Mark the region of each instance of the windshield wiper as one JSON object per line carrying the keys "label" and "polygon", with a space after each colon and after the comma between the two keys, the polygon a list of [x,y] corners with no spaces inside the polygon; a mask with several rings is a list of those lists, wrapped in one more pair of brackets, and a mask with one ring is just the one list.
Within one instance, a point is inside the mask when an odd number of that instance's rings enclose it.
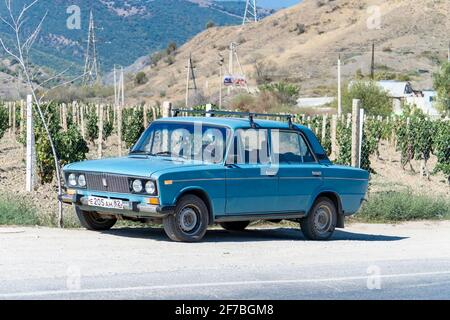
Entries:
{"label": "windshield wiper", "polygon": [[148,154],[151,156],[168,156],[176,158],[180,158],[188,160],[187,156],[177,155],[169,151],[161,151],[163,152],[152,153]]}
{"label": "windshield wiper", "polygon": [[137,151],[133,151],[129,152],[130,155],[134,154],[141,155],[150,155],[150,153],[145,151],[139,150],[135,150]]}

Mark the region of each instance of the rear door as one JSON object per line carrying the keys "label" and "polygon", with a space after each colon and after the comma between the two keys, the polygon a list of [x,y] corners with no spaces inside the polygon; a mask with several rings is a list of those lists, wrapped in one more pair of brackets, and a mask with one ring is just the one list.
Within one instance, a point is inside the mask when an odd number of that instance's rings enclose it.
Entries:
{"label": "rear door", "polygon": [[308,209],[308,204],[312,201],[312,197],[323,184],[322,172],[323,166],[317,162],[306,139],[300,132],[287,130],[271,130],[272,162],[279,164],[278,175],[279,182],[277,203],[278,205],[278,211],[306,212]]}

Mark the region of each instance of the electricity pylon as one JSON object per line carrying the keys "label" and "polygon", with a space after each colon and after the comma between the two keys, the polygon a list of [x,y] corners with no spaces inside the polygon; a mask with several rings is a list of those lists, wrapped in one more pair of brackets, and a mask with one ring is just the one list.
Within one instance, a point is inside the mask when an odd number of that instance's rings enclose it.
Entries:
{"label": "electricity pylon", "polygon": [[84,70],[83,85],[92,85],[96,83],[100,80],[96,44],[95,31],[94,18],[91,10],[90,15],[89,28],[87,44],[85,65]]}
{"label": "electricity pylon", "polygon": [[257,11],[256,0],[246,0],[246,6],[243,21],[243,25],[250,22],[257,22],[258,20]]}

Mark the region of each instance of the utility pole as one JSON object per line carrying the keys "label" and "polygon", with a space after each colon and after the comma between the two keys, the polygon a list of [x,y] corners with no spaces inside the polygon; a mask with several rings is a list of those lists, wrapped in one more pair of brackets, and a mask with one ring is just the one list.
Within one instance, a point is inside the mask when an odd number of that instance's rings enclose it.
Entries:
{"label": "utility pole", "polygon": [[341,116],[342,112],[342,100],[341,81],[341,58],[339,53],[338,60],[338,116]]}
{"label": "utility pole", "polygon": [[219,55],[219,63],[218,61],[219,67],[219,75],[220,79],[219,88],[219,109],[222,109],[222,89],[223,81],[222,68],[224,63],[224,59],[220,52]]}
{"label": "utility pole", "polygon": [[257,22],[258,21],[257,10],[256,0],[247,0],[246,3],[245,11],[243,21],[242,25],[243,24],[244,25],[247,23],[253,22]]}
{"label": "utility pole", "polygon": [[375,61],[375,45],[376,44],[372,43],[372,52],[371,69],[371,79],[374,80]]}
{"label": "utility pole", "polygon": [[[186,108],[189,108],[189,91],[192,90],[197,91],[197,87],[195,75],[195,70],[194,72],[195,67],[193,64],[192,58],[192,54],[191,53],[188,60],[187,69],[186,88],[186,99],[185,104]],[[193,88],[190,87],[190,83],[191,79],[193,82]]]}
{"label": "utility pole", "polygon": [[[230,76],[234,78],[234,60],[235,58],[238,65],[241,76],[245,77],[245,75],[241,64],[239,58],[237,51],[237,44],[232,42],[230,45],[229,52],[229,69],[228,71]],[[245,83],[245,87],[248,93],[250,92],[247,83]],[[228,87],[228,94],[232,93],[231,92],[231,87],[232,86]]]}
{"label": "utility pole", "polygon": [[85,64],[84,70],[83,85],[92,85],[99,82],[100,79],[96,45],[95,29],[94,18],[91,10],[90,15],[89,28],[87,44]]}

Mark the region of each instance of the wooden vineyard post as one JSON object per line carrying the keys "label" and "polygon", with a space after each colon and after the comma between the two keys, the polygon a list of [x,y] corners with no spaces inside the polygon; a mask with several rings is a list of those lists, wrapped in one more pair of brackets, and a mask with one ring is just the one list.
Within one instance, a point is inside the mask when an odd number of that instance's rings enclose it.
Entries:
{"label": "wooden vineyard post", "polygon": [[367,120],[366,115],[363,108],[360,108],[359,125],[359,132],[358,143],[359,141],[358,150],[358,161],[359,159],[358,167],[361,168],[362,156],[362,150],[363,136],[364,124],[366,121]]}
{"label": "wooden vineyard post", "polygon": [[80,128],[81,134],[84,140],[86,139],[85,128],[84,117],[84,113],[85,107],[86,106],[82,105],[80,107]]}
{"label": "wooden vineyard post", "polygon": [[[24,102],[22,99],[20,102],[20,125],[19,134],[22,140],[24,137],[25,122],[24,124],[25,114]],[[22,153],[23,151],[23,144],[21,144],[22,146]]]}
{"label": "wooden vineyard post", "polygon": [[102,145],[103,147],[103,130],[104,106],[102,105],[98,105],[99,114],[98,119],[98,157],[99,159],[102,158],[103,154]]}
{"label": "wooden vineyard post", "polygon": [[62,109],[62,125],[63,131],[67,132],[67,106],[64,102],[61,107]]}
{"label": "wooden vineyard post", "polygon": [[[205,109],[207,113],[208,112],[212,111],[212,104],[206,104],[206,109]],[[211,115],[212,114],[208,113],[206,115],[206,117],[211,117]]]}
{"label": "wooden vineyard post", "polygon": [[34,137],[32,109],[33,105],[32,100],[32,96],[28,94],[27,99],[27,107],[26,111],[27,123],[26,148],[26,192],[33,192],[34,178],[34,156],[35,148],[34,146],[35,142]]}
{"label": "wooden vineyard post", "polygon": [[337,115],[332,115],[331,126],[331,159],[333,160],[337,159],[338,155],[337,134]]}
{"label": "wooden vineyard post", "polygon": [[75,126],[77,126],[77,103],[78,102],[74,101],[72,103],[72,124]]}
{"label": "wooden vineyard post", "polygon": [[322,126],[321,139],[323,145],[326,139],[326,135],[327,121],[327,114],[324,114],[322,117]]}
{"label": "wooden vineyard post", "polygon": [[12,133],[15,137],[16,133],[16,102],[13,102],[12,105]]}
{"label": "wooden vineyard post", "polygon": [[143,124],[144,128],[147,128],[148,124],[149,124],[148,119],[147,113],[148,109],[146,104],[144,104],[143,107],[143,122],[144,122]]}
{"label": "wooden vineyard post", "polygon": [[358,167],[360,159],[359,160],[360,129],[360,106],[361,104],[359,99],[355,99],[353,100],[352,111],[352,134],[351,157],[351,166],[354,167]]}
{"label": "wooden vineyard post", "polygon": [[117,110],[116,108],[117,116],[117,125],[118,151],[119,156],[122,156],[122,107],[119,105],[117,105]]}
{"label": "wooden vineyard post", "polygon": [[164,101],[163,104],[163,116],[164,118],[171,117],[172,115],[172,103],[168,101]]}
{"label": "wooden vineyard post", "polygon": [[152,107],[152,111],[153,121],[157,120],[158,116],[157,110],[156,107]]}

